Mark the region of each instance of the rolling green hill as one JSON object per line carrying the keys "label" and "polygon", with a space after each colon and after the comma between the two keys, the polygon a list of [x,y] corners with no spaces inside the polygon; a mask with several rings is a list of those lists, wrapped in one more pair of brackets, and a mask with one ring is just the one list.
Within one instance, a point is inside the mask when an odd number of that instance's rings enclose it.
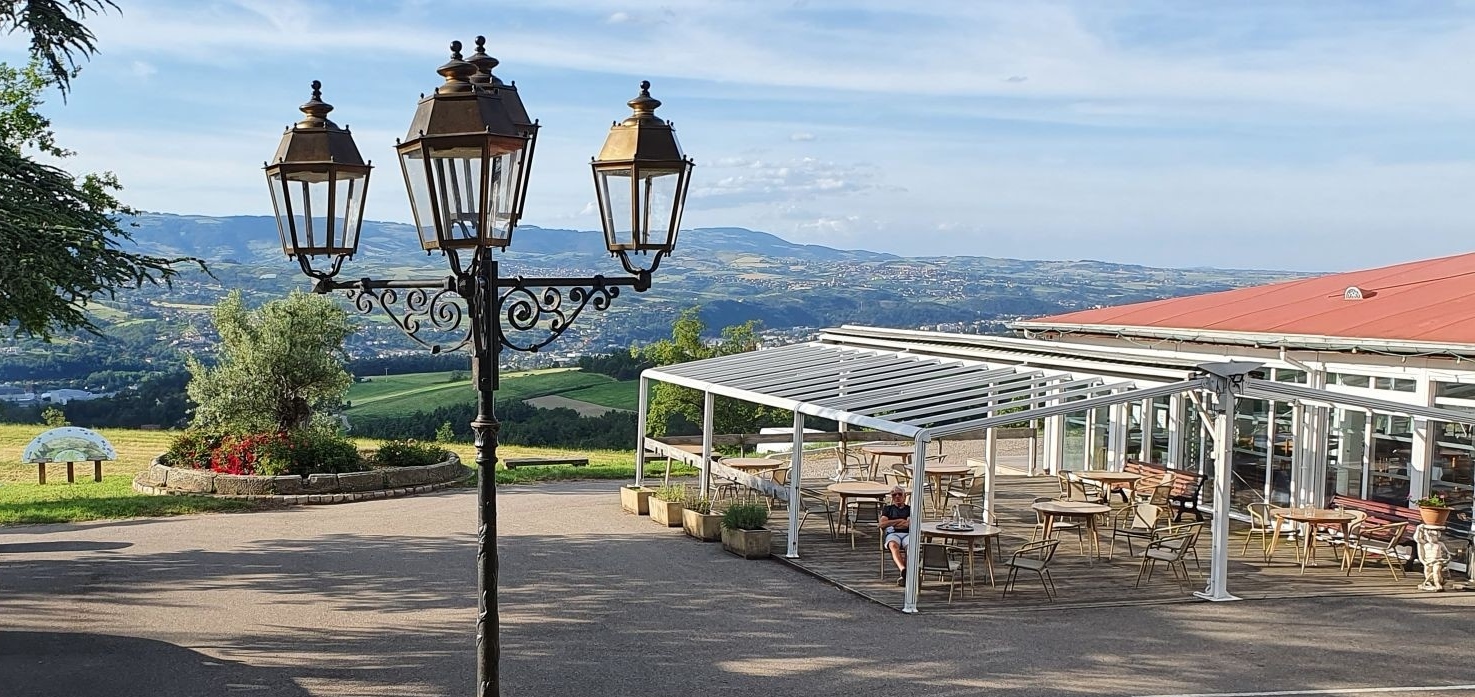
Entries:
{"label": "rolling green hill", "polygon": [[[386,417],[401,416],[417,412],[428,412],[443,406],[471,403],[476,399],[468,373],[464,371],[419,373],[372,377],[353,385],[349,390],[348,399],[352,406],[347,411],[349,417]],[[623,389],[629,397],[619,397],[618,390],[600,391],[620,385],[607,376],[560,368],[503,374],[496,396],[498,400],[523,399],[558,394],[605,406],[633,409],[635,404],[635,382]],[[591,394],[605,401],[578,396],[572,393],[587,389],[594,390]]]}
{"label": "rolling green hill", "polygon": [[638,381],[615,381],[611,379],[607,383],[565,392],[561,396],[602,406],[618,409],[633,411],[638,408]]}

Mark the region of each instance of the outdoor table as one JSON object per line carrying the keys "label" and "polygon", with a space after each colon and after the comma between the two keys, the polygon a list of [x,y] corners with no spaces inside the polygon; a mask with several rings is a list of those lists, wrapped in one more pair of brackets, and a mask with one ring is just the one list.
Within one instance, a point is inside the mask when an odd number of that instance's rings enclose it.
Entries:
{"label": "outdoor table", "polygon": [[[1309,506],[1270,508],[1269,512],[1274,520],[1273,530],[1280,531],[1283,519],[1301,523],[1304,530],[1301,557],[1301,574],[1303,574],[1309,560],[1312,566],[1317,566],[1312,556],[1315,552],[1315,541],[1314,526],[1319,525],[1337,525],[1341,530],[1344,541],[1349,539],[1349,525],[1353,519],[1352,515],[1340,510],[1315,508]],[[1272,557],[1279,537],[1278,533],[1272,536],[1267,558]],[[1345,554],[1342,562],[1346,563]]]}
{"label": "outdoor table", "polygon": [[933,536],[966,542],[970,587],[971,592],[974,587],[975,574],[974,569],[974,550],[977,543],[981,542],[989,580],[991,586],[995,585],[993,566],[993,541],[1003,532],[1000,527],[972,521],[973,530],[969,531],[939,529],[940,522],[929,522],[921,525],[920,530],[924,537]]}
{"label": "outdoor table", "polygon": [[1099,556],[1100,548],[1096,519],[1098,515],[1110,513],[1111,509],[1109,505],[1077,501],[1045,501],[1032,504],[1032,508],[1043,516],[1043,539],[1051,539],[1054,525],[1057,518],[1081,518],[1092,535],[1094,556]]}
{"label": "outdoor table", "polygon": [[869,455],[869,477],[875,480],[881,457],[899,457],[904,464],[909,462],[915,451],[915,446],[907,444],[900,445],[892,444],[880,444],[875,443],[862,445],[861,450]]}
{"label": "outdoor table", "polygon": [[876,482],[851,481],[831,484],[826,487],[827,491],[836,494],[840,500],[841,522],[849,526],[846,517],[846,507],[848,499],[855,498],[882,500],[890,493],[891,486]]}
{"label": "outdoor table", "polygon": [[[942,505],[943,495],[943,479],[967,474],[971,469],[968,465],[933,463],[925,466],[925,473],[933,488],[934,507],[940,509]],[[915,476],[916,465],[907,464],[905,468]]]}
{"label": "outdoor table", "polygon": [[718,463],[751,474],[758,474],[780,468],[786,464],[784,461],[770,458],[756,457],[745,457],[743,458],[723,458]]}
{"label": "outdoor table", "polygon": [[1145,475],[1116,471],[1084,471],[1076,473],[1080,478],[1098,483],[1107,491],[1122,487],[1131,488]]}

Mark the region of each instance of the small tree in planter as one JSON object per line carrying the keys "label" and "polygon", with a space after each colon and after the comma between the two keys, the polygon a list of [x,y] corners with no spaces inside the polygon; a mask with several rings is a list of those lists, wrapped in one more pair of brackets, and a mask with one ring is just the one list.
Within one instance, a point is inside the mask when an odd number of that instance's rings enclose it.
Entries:
{"label": "small tree in planter", "polygon": [[1423,523],[1432,526],[1444,526],[1452,510],[1448,507],[1447,502],[1441,495],[1431,494],[1414,502],[1418,506]]}
{"label": "small tree in planter", "polygon": [[687,498],[682,515],[682,525],[686,534],[703,541],[718,541],[721,537],[721,523],[723,516],[712,512],[712,505],[709,499],[700,496]]}
{"label": "small tree in planter", "polygon": [[755,502],[739,502],[731,505],[724,511],[722,521],[722,542],[724,550],[734,553],[746,559],[765,558],[769,556],[772,542],[772,532],[764,527],[768,518],[768,510],[766,504]]}
{"label": "small tree in planter", "polygon": [[649,501],[649,511],[651,519],[655,522],[667,527],[680,527],[682,523],[682,517],[683,503],[686,498],[686,489],[684,485],[667,485],[657,489],[653,496],[653,500]]}
{"label": "small tree in planter", "polygon": [[646,515],[649,511],[649,499],[655,491],[639,485],[630,484],[621,487],[620,494],[621,506],[627,512],[638,515]]}

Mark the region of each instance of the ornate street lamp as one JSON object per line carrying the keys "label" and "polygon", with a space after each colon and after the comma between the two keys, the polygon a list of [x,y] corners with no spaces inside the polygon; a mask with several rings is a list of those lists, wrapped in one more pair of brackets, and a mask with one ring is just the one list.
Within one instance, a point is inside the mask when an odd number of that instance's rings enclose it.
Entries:
{"label": "ornate street lamp", "polygon": [[[607,247],[632,275],[619,277],[563,278],[501,277],[492,252],[507,248],[521,214],[539,124],[528,117],[515,86],[504,84],[490,72],[498,63],[484,52],[484,37],[477,37],[477,53],[463,61],[460,42],[451,43],[452,58],[437,70],[445,82],[420,102],[406,138],[396,146],[421,246],[445,254],[451,274],[438,279],[335,280],[344,260],[356,252],[370,165],[363,163],[348,131],[325,119],[332,107],[320,101],[320,83],[313,82],[313,99],[301,108],[308,118],[287,130],[275,159],[265,166],[284,251],[299,262],[319,294],[343,289],[360,312],[384,311],[407,336],[434,352],[470,347],[479,412],[471,424],[475,436],[479,502],[477,655],[479,696],[499,695],[495,466],[498,428],[493,401],[502,349],[536,352],[566,331],[586,307],[605,311],[626,285],[638,292],[648,289],[656,266],[673,248],[693,163],[682,154],[670,125],[653,115],[657,102],[642,81],[640,96],[630,102],[636,113],[614,127],[593,166]],[[421,330],[461,333],[458,340],[441,345],[419,336]],[[312,266],[311,258],[331,257],[326,269]],[[630,255],[650,255],[649,267],[635,262]]]}

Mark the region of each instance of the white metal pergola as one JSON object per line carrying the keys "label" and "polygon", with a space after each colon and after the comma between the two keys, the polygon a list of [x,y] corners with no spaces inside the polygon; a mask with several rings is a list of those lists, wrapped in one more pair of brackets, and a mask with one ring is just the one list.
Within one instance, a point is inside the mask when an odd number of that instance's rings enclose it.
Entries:
{"label": "white metal pergola", "polygon": [[[1233,420],[1238,396],[1295,400],[1311,405],[1350,405],[1421,418],[1475,424],[1475,414],[1336,393],[1306,386],[1247,377],[1260,364],[1243,362],[1204,363],[1191,370],[1157,370],[1147,379],[1123,379],[1122,374],[1140,373],[1140,365],[1113,367],[1099,355],[1086,356],[1067,371],[1059,368],[1058,344],[1051,348],[1050,368],[1031,366],[1026,345],[1020,345],[1007,363],[925,353],[925,348],[857,346],[819,341],[650,369],[641,374],[638,425],[644,447],[650,380],[699,389],[704,395],[701,488],[707,494],[713,440],[712,423],[713,399],[718,395],[794,412],[793,447],[787,499],[798,502],[806,415],[902,436],[914,442],[911,501],[923,501],[927,443],[978,433],[1017,422],[1065,415],[1095,408],[1184,393],[1194,393],[1212,427],[1214,447],[1214,498],[1217,508],[1230,500]],[[1229,514],[1216,510],[1211,526],[1211,574],[1206,589],[1196,595],[1213,601],[1236,600],[1227,590]],[[909,545],[904,612],[915,612],[919,586],[919,546]],[[799,505],[789,505],[787,557],[798,558]],[[984,511],[992,512],[996,463],[989,457]],[[642,484],[646,447],[637,448],[636,482]],[[912,514],[919,523],[926,507],[917,505]]]}

